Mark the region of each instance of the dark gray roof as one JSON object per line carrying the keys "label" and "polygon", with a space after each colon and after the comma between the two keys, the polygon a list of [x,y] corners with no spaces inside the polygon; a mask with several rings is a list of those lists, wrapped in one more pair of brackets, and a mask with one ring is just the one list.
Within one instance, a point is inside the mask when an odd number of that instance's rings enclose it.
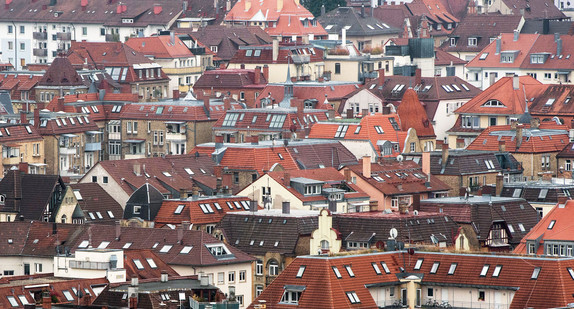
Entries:
{"label": "dark gray roof", "polygon": [[5,111],[8,114],[14,114],[13,107],[10,95],[11,94],[7,91],[0,91],[0,102],[1,106]]}
{"label": "dark gray roof", "polygon": [[[442,162],[442,152],[439,151],[431,152],[431,174],[436,175],[467,175],[485,173],[491,173],[503,170],[510,171],[518,171],[518,163],[513,155],[505,152],[501,153],[496,153],[488,151],[476,151],[461,149],[459,150],[449,150],[448,156],[446,162]],[[412,159],[420,165],[422,165],[421,156],[418,154],[407,154],[407,160]],[[489,165],[492,161],[492,166]]]}
{"label": "dark gray roof", "polygon": [[153,186],[147,183],[132,193],[126,204],[124,215],[124,219],[129,219],[132,215],[132,207],[127,206],[145,206],[149,207],[149,218],[147,218],[147,214],[145,214],[145,218],[141,218],[147,220],[153,220],[157,214],[160,208],[163,201],[163,197],[162,193]]}
{"label": "dark gray roof", "polygon": [[[542,20],[526,20],[521,30],[521,33],[534,34],[536,33],[541,34],[553,34],[557,33],[562,34],[571,34],[571,30],[573,26],[574,22],[566,20],[564,21],[546,20],[540,19]],[[545,29],[544,23],[547,23],[546,26],[549,27]]]}
{"label": "dark gray roof", "polygon": [[346,34],[348,36],[368,36],[386,34],[397,34],[402,32],[402,30],[391,26],[368,14],[363,15],[351,8],[347,7],[339,7],[318,18],[319,23],[322,25],[329,34],[340,34],[343,28],[348,28]]}

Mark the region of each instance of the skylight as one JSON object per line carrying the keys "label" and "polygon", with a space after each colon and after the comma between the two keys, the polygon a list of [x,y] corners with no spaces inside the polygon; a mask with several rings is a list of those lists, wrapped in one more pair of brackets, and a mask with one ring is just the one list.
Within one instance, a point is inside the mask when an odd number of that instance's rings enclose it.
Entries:
{"label": "skylight", "polygon": [[502,265],[498,265],[494,268],[496,269],[493,271],[492,277],[499,277],[502,267]]}
{"label": "skylight", "polygon": [[386,263],[385,262],[381,262],[381,266],[382,266],[385,272],[385,273],[389,274],[390,272],[390,271]]}
{"label": "skylight", "polygon": [[156,269],[157,267],[156,263],[155,262],[152,258],[147,258],[146,260],[152,269]]}
{"label": "skylight", "polygon": [[181,249],[180,254],[188,254],[191,250],[194,247],[190,246],[185,246]]}
{"label": "skylight", "polygon": [[434,262],[430,271],[431,274],[435,274],[438,270],[440,263],[441,262]]}
{"label": "skylight", "polygon": [[336,266],[332,266],[333,271],[338,279],[341,279],[342,278],[341,274]]}
{"label": "skylight", "polygon": [[486,276],[487,273],[489,269],[490,265],[486,264],[485,264],[482,269],[480,275],[481,276],[483,277]]}
{"label": "skylight", "polygon": [[79,248],[87,248],[89,244],[89,241],[87,240],[83,240],[85,241],[82,241],[78,247]]}
{"label": "skylight", "polygon": [[345,265],[345,267],[350,277],[355,277],[354,272],[353,273],[352,269],[350,265]]}
{"label": "skylight", "polygon": [[382,274],[380,269],[376,263],[374,262],[372,263],[371,263],[373,268],[375,271],[377,275],[381,275]]}
{"label": "skylight", "polygon": [[457,265],[457,263],[452,263],[449,269],[448,274],[449,275],[453,275],[455,272]]}
{"label": "skylight", "polygon": [[536,269],[535,267],[531,276],[531,279],[537,279],[540,273],[541,269],[541,267],[536,267]]}
{"label": "skylight", "polygon": [[181,214],[182,210],[184,209],[185,205],[181,204],[179,205],[178,205],[174,213],[175,214]]}
{"label": "skylight", "polygon": [[296,276],[296,278],[302,278],[303,275],[306,268],[306,266],[302,265],[301,265]]}
{"label": "skylight", "polygon": [[144,267],[140,260],[138,259],[133,259],[133,261],[135,265],[138,268],[136,269],[143,270],[144,268]]}
{"label": "skylight", "polygon": [[128,249],[132,244],[133,243],[129,242],[123,245],[125,246],[121,247],[124,249]]}
{"label": "skylight", "polygon": [[424,260],[425,259],[418,259],[414,267],[415,270],[419,270],[421,267]]}
{"label": "skylight", "polygon": [[551,230],[552,230],[556,222],[556,220],[552,220],[549,224],[548,228],[546,229]]}
{"label": "skylight", "polygon": [[102,241],[98,247],[98,249],[103,249],[107,248],[107,246],[111,243],[108,241]]}
{"label": "skylight", "polygon": [[159,252],[161,253],[165,253],[169,252],[169,251],[172,247],[172,245],[164,245]]}

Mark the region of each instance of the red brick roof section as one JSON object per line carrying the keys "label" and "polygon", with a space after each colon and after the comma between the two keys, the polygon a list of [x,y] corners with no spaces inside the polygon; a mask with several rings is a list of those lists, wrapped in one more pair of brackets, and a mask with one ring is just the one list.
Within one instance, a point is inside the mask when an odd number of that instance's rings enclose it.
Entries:
{"label": "red brick roof section", "polygon": [[[272,45],[248,46],[239,49],[234,56],[229,62],[239,64],[260,64],[260,65],[276,63],[284,64],[291,63],[292,56],[308,55],[310,63],[323,62],[323,50],[318,48],[314,48],[313,45],[297,45],[290,43],[280,43],[278,56],[276,60],[273,59]],[[251,50],[252,51],[256,49],[260,49],[261,53],[259,57],[251,56],[247,56],[246,51]]]}
{"label": "red brick roof section", "polygon": [[[514,78],[518,78],[518,89],[514,89],[514,81],[512,77],[502,77],[495,83],[470,100],[455,111],[458,114],[478,114],[499,115],[503,114],[508,115],[520,115],[524,113],[525,109],[525,98],[529,100],[538,96],[546,89],[547,85],[544,85],[528,75],[517,77]],[[491,100],[497,100],[505,106],[485,106]]]}
{"label": "red brick roof section", "polygon": [[4,147],[8,145],[4,143],[12,143],[23,142],[38,141],[42,140],[42,137],[37,129],[33,125],[25,124],[12,124],[4,126],[0,126],[0,142]]}
{"label": "red brick roof section", "polygon": [[544,249],[546,240],[556,242],[563,241],[570,242],[574,241],[574,224],[571,219],[574,214],[574,200],[568,200],[564,203],[560,203],[554,206],[551,211],[540,220],[537,225],[533,227],[527,235],[523,237],[520,243],[513,252],[520,254],[527,254],[527,242],[536,244],[536,255],[544,255],[546,251]]}
{"label": "red brick roof section", "polygon": [[[70,184],[70,186],[74,191],[78,191],[82,198],[78,199],[78,203],[84,214],[84,216],[88,221],[96,223],[103,223],[112,224],[123,217],[123,207],[97,183],[77,183],[75,184]],[[94,220],[90,220],[89,213],[94,213],[97,212],[101,212],[103,220],[96,216],[98,219]],[[112,216],[109,215],[111,211]]]}
{"label": "red brick roof section", "polygon": [[134,49],[134,50],[147,56],[153,56],[154,58],[165,59],[188,58],[194,56],[186,45],[180,40],[178,36],[174,36],[174,41],[172,44],[170,35],[159,35],[161,36],[143,37],[131,38],[124,44]]}
{"label": "red brick roof section", "polygon": [[382,181],[370,177],[368,178],[364,177],[362,172],[363,168],[362,164],[349,166],[352,171],[375,188],[386,195],[394,195],[413,194],[427,192],[432,192],[447,191],[452,188],[431,174],[430,185],[426,187],[427,175],[423,173],[421,167],[413,161],[407,160],[402,162],[384,162],[371,164],[371,175],[380,177]]}
{"label": "red brick roof section", "polygon": [[[477,298],[476,287],[501,290],[514,294],[509,309],[532,308],[544,308],[565,307],[572,299],[571,292],[574,288],[574,282],[567,269],[574,267],[574,259],[557,259],[461,254],[417,252],[413,255],[394,252],[333,257],[315,256],[297,257],[248,308],[253,308],[262,300],[266,301],[266,307],[271,309],[282,308],[292,308],[293,305],[281,303],[282,296],[287,287],[299,287],[304,288],[298,303],[301,308],[379,308],[369,289],[369,285],[398,287],[401,283],[397,278],[412,274],[421,274],[421,285],[430,287],[439,285],[470,289],[475,288],[472,298]],[[355,292],[361,302],[357,304],[351,304],[346,292]],[[454,307],[469,305],[456,299],[448,303]],[[486,264],[490,266],[485,276],[479,276]],[[540,271],[536,279],[532,279],[533,271],[539,267]],[[493,276],[494,268],[501,266],[498,276]],[[431,273],[431,269],[436,262],[439,266],[436,272]],[[453,274],[448,274],[452,264],[457,264]],[[413,269],[420,259],[423,261],[419,269]],[[342,277],[338,279],[334,272],[335,266]],[[352,278],[345,268],[350,267],[354,274]],[[382,262],[389,268],[389,274],[383,269]],[[489,303],[483,304],[495,306],[492,298]],[[377,265],[380,275],[376,271],[373,264]],[[400,271],[402,267],[406,268],[404,274]],[[303,267],[302,276],[297,276]]]}
{"label": "red brick roof section", "polygon": [[227,167],[230,170],[252,170],[261,173],[269,171],[275,168],[279,165],[285,170],[298,170],[299,168],[288,150],[284,146],[268,147],[253,146],[253,147],[240,148],[228,147],[219,165],[223,167]]}
{"label": "red brick roof section", "polygon": [[423,106],[419,100],[416,92],[409,88],[404,94],[401,103],[396,110],[400,118],[400,123],[402,131],[407,131],[411,128],[415,129],[418,136],[421,137],[436,137],[433,126],[427,115]]}
{"label": "red brick roof section", "polygon": [[38,83],[39,86],[48,86],[61,87],[79,86],[86,87],[82,79],[72,65],[69,59],[65,57],[56,57],[52,62],[48,69],[45,73],[42,78]]}
{"label": "red brick roof section", "polygon": [[522,125],[522,138],[521,143],[517,146],[516,130],[512,129],[510,125],[491,126],[484,130],[472,143],[468,145],[466,149],[471,150],[475,150],[498,151],[500,141],[505,141],[506,149],[511,153],[537,153],[560,152],[569,142],[568,127],[564,125],[559,125],[553,122],[543,122],[538,129],[530,129],[530,124]]}
{"label": "red brick roof section", "polygon": [[[348,94],[357,89],[359,84],[355,83],[330,83],[293,83],[293,97],[303,100],[312,99],[318,100],[319,106],[322,106],[326,99],[329,100],[340,100]],[[261,92],[261,94],[256,101],[258,106],[261,106],[261,100],[270,96],[277,102],[282,101],[284,96],[284,84],[268,84]]]}
{"label": "red brick roof section", "polygon": [[[155,227],[160,228],[168,224],[179,225],[184,221],[188,221],[195,225],[212,224],[217,224],[224,217],[227,212],[244,211],[242,203],[249,202],[249,197],[229,196],[223,197],[211,197],[198,199],[176,200],[164,200],[160,209],[155,218]],[[233,206],[232,210],[227,203],[229,202],[233,205],[237,205],[233,202],[239,202],[240,208]],[[204,211],[204,204],[208,204],[213,212],[208,211]],[[216,203],[221,206],[217,208]],[[249,208],[252,205],[248,204]]]}
{"label": "red brick roof section", "polygon": [[54,115],[50,115],[49,118],[44,118],[41,113],[41,122],[38,128],[39,133],[42,135],[55,135],[79,133],[84,133],[88,131],[99,131],[99,127],[86,116],[73,116],[69,114],[65,114],[60,115],[58,114]]}
{"label": "red brick roof section", "polygon": [[[166,263],[155,253],[150,249],[129,249],[124,251],[124,267],[126,270],[126,282],[132,278],[145,279],[161,278],[161,273],[166,273],[169,277],[178,276],[180,275],[170,266]],[[141,265],[143,266],[143,269],[136,267],[134,260],[139,260]]]}
{"label": "red brick roof section", "polygon": [[199,79],[194,83],[194,91],[198,91],[199,89],[242,88],[246,87],[255,88],[264,88],[267,82],[262,72],[260,72],[260,83],[255,83],[255,69],[218,69],[216,70],[211,70],[205,71]]}

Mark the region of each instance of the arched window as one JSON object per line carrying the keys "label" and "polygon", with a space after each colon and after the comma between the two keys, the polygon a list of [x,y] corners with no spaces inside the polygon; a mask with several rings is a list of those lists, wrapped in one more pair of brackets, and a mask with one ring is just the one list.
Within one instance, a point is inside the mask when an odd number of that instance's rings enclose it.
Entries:
{"label": "arched window", "polygon": [[279,272],[279,267],[278,263],[275,259],[271,259],[268,263],[268,275],[273,276],[277,276]]}
{"label": "arched window", "polygon": [[65,215],[64,214],[61,218],[61,223],[66,223],[67,219],[67,216]]}
{"label": "arched window", "polygon": [[323,240],[319,243],[321,244],[321,249],[324,250],[328,250],[330,249],[330,245],[328,241],[327,240]]}

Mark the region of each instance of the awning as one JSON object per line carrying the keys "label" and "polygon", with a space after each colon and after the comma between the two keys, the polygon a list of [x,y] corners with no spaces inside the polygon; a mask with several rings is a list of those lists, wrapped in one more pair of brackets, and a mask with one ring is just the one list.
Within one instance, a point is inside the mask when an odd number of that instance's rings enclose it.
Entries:
{"label": "awning", "polygon": [[296,285],[285,285],[284,288],[285,290],[299,292],[303,292],[306,288],[306,286]]}
{"label": "awning", "polygon": [[113,125],[114,125],[122,123],[119,121],[121,120],[112,120],[107,123]]}
{"label": "awning", "polygon": [[42,163],[29,163],[30,166],[36,166],[38,167],[45,166],[48,164]]}
{"label": "awning", "polygon": [[99,134],[103,134],[103,132],[97,131],[86,131],[87,134],[91,134],[94,135]]}
{"label": "awning", "polygon": [[566,75],[570,74],[571,70],[558,70],[557,74]]}
{"label": "awning", "polygon": [[146,141],[143,139],[139,140],[141,139],[127,139],[129,140],[124,140],[125,143],[142,143]]}
{"label": "awning", "polygon": [[185,124],[185,122],[183,121],[164,121],[164,123],[169,124]]}
{"label": "awning", "polygon": [[62,134],[61,136],[69,138],[77,137],[79,135],[71,134]]}

